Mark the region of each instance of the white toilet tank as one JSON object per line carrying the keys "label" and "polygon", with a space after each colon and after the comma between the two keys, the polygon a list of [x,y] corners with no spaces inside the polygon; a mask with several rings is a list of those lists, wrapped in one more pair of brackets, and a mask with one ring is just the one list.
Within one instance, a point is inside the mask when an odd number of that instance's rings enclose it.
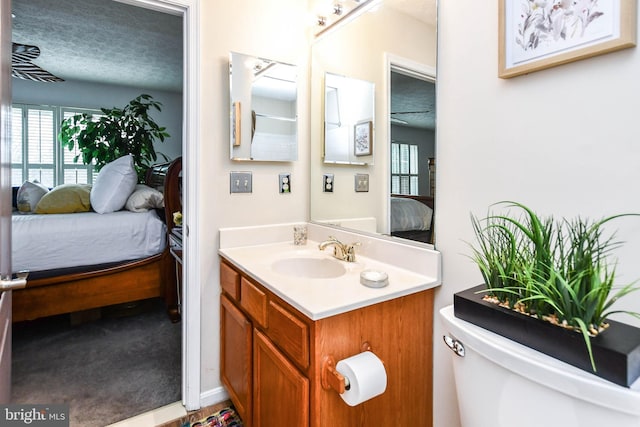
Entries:
{"label": "white toilet tank", "polygon": [[440,310],[444,333],[463,356],[452,352],[453,364],[462,427],[640,427],[640,380],[636,381],[630,389],[615,384],[455,317],[452,305]]}

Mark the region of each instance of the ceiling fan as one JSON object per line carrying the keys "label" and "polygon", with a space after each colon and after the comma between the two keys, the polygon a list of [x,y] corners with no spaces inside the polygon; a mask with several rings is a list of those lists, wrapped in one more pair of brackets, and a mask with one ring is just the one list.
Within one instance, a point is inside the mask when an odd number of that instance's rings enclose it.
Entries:
{"label": "ceiling fan", "polygon": [[32,63],[31,61],[40,55],[40,49],[36,46],[12,42],[12,77],[41,82],[61,82],[65,80],[58,77]]}

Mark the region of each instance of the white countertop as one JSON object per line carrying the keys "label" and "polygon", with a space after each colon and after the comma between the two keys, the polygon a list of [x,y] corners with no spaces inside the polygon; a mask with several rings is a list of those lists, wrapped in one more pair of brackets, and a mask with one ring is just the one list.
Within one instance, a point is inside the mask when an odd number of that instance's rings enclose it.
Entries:
{"label": "white countertop", "polygon": [[[332,255],[333,248],[329,247],[322,251],[318,250],[318,242],[309,240],[306,245],[296,246],[291,242],[284,242],[224,248],[219,250],[219,254],[249,276],[313,320],[317,320],[439,286],[438,269],[434,269],[433,276],[418,273],[359,254],[357,254],[355,263],[335,260]],[[272,268],[272,264],[279,259],[298,257],[328,259],[341,263],[346,268],[346,273],[336,278],[308,278],[279,273]],[[370,288],[360,284],[360,272],[366,269],[378,270],[387,273],[389,284],[381,288]]]}

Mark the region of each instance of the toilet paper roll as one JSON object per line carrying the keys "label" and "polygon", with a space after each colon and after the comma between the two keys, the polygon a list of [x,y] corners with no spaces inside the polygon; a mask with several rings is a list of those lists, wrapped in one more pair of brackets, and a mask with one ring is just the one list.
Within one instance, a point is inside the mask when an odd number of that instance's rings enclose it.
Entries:
{"label": "toilet paper roll", "polygon": [[350,406],[355,406],[363,402],[381,394],[386,390],[387,378],[386,371],[383,363],[376,355],[369,351],[366,351],[345,359],[338,361],[336,365],[336,370],[348,380],[349,388],[339,396]]}

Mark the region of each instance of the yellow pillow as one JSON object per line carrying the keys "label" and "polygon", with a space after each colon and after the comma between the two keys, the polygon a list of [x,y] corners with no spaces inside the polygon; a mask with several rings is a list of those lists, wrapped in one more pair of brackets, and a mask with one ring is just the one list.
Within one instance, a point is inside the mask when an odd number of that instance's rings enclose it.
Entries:
{"label": "yellow pillow", "polygon": [[90,195],[91,185],[87,184],[64,184],[54,188],[42,197],[38,203],[35,210],[36,214],[53,214],[83,212],[87,212],[91,209],[90,200]]}

